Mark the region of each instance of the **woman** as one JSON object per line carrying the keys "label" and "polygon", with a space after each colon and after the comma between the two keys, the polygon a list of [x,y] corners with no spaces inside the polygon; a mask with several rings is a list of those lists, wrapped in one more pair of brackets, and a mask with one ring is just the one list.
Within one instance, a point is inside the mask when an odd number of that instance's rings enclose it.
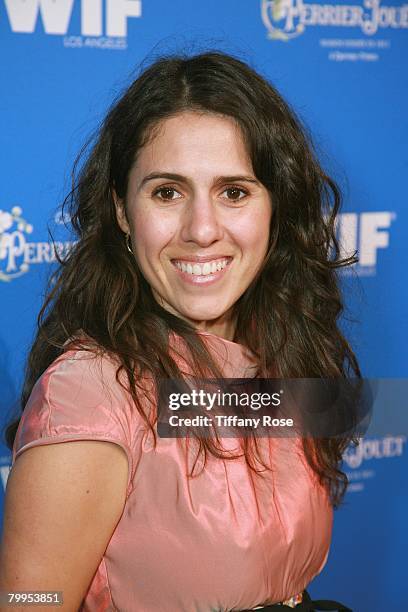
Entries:
{"label": "woman", "polygon": [[[336,184],[322,171],[298,120],[275,89],[249,66],[230,55],[215,51],[188,57],[161,57],[145,70],[111,109],[84,164],[79,168],[70,198],[72,223],[79,237],[74,249],[61,265],[41,313],[38,334],[31,351],[22,401],[22,418],[7,429],[8,443],[13,449],[13,464],[8,481],[0,585],[3,590],[63,591],[64,610],[166,612],[259,609],[294,607],[313,609],[304,590],[326,563],[330,542],[333,508],[339,505],[348,481],[338,466],[348,439],[235,438],[231,441],[194,435],[195,448],[181,439],[157,437],[157,386],[160,379],[186,377],[340,377],[360,374],[356,358],[335,323],[343,307],[334,270],[355,260],[341,260],[333,229],[340,198]],[[323,609],[348,609],[332,602]]]}

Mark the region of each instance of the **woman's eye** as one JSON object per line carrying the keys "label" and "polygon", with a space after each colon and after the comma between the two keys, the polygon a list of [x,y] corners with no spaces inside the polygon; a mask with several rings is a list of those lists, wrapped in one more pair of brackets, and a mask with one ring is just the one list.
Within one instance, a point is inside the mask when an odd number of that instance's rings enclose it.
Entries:
{"label": "woman's eye", "polygon": [[[228,192],[229,194],[228,199],[232,201],[236,201],[236,202],[241,200],[246,196],[248,195],[248,192],[238,187],[232,186],[227,188],[226,188],[223,193]],[[239,197],[240,192],[244,196],[240,197]]]}
{"label": "woman's eye", "polygon": [[178,194],[180,192],[177,192],[175,188],[171,187],[160,187],[153,192],[153,196],[155,196],[161,194],[159,198],[159,199],[169,201],[173,200],[178,198],[173,197],[174,194]]}

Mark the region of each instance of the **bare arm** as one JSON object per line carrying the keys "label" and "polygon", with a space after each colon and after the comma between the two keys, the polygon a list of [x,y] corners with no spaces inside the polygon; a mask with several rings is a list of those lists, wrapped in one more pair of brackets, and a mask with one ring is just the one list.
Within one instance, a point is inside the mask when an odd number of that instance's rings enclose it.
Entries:
{"label": "bare arm", "polygon": [[[81,440],[39,446],[28,449],[17,458],[9,477],[6,492],[3,537],[0,552],[0,591],[63,591],[64,604],[59,610],[76,612],[79,608],[112,534],[123,511],[128,473],[128,463],[126,454],[120,446],[111,442]],[[56,608],[36,606],[36,610],[48,610]],[[26,606],[12,609],[26,611]],[[1,606],[0,610],[6,612],[6,608]]]}

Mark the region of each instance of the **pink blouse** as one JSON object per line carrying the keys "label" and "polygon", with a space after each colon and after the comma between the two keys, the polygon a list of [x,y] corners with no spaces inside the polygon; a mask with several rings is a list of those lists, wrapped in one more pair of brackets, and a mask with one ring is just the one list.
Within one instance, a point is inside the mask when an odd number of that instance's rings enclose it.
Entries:
{"label": "pink blouse", "polygon": [[[325,565],[330,547],[333,514],[326,492],[318,483],[301,452],[299,438],[259,438],[273,469],[263,478],[255,477],[242,458],[230,461],[208,456],[206,468],[195,478],[187,479],[185,453],[176,438],[157,438],[157,448],[153,447],[152,436],[127,393],[115,380],[116,364],[109,357],[95,357],[88,351],[75,349],[67,343],[65,352],[54,361],[37,381],[22,416],[14,445],[12,461],[30,447],[76,440],[103,440],[117,443],[126,451],[129,467],[126,500],[123,512],[89,587],[81,608],[83,612],[222,612],[241,610],[288,599],[301,592]],[[227,378],[253,376],[251,357],[243,346],[200,331]],[[237,448],[237,439],[223,438],[225,448]],[[170,337],[172,349],[180,349],[180,339],[174,335]]]}

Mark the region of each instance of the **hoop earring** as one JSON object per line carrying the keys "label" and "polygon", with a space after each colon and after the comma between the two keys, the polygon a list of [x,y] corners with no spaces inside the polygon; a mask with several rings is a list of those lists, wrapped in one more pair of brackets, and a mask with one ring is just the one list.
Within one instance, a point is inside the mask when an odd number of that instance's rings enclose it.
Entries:
{"label": "hoop earring", "polygon": [[133,255],[134,255],[132,250],[130,246],[130,233],[126,234],[125,241],[127,250]]}

